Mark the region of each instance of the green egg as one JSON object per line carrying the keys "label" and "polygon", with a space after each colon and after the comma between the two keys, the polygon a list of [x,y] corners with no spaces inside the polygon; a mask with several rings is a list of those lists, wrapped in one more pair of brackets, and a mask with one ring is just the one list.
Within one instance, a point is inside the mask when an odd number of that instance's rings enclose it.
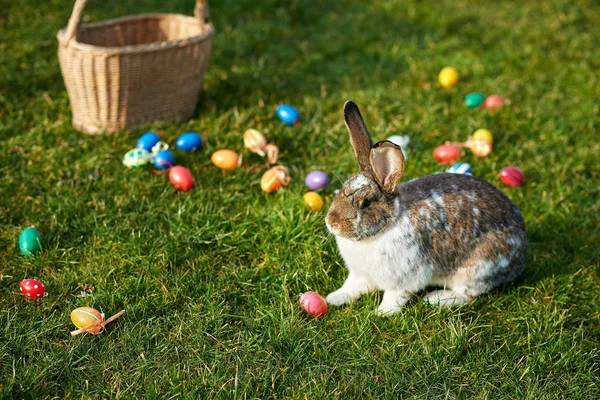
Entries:
{"label": "green egg", "polygon": [[42,238],[40,232],[36,228],[30,227],[22,231],[19,238],[19,248],[23,255],[28,256],[38,251],[42,248]]}
{"label": "green egg", "polygon": [[467,107],[472,109],[477,107],[482,104],[485,100],[485,95],[481,93],[475,92],[476,93],[471,93],[466,96],[464,101],[467,106]]}

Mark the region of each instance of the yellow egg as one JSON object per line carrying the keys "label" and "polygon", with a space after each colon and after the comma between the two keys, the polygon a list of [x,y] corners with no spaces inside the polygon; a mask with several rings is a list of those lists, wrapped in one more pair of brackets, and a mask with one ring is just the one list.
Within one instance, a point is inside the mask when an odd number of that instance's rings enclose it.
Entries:
{"label": "yellow egg", "polygon": [[[92,308],[88,307],[79,307],[71,312],[70,316],[72,321],[76,327],[86,329],[86,331],[92,334],[98,334],[102,331],[103,327],[102,323],[104,320],[104,315],[98,311]],[[97,325],[92,328],[88,330],[85,328],[97,324]]]}
{"label": "yellow egg", "polygon": [[307,192],[303,197],[305,205],[306,205],[309,211],[318,211],[322,209],[324,204],[322,198],[318,193],[314,192]]}
{"label": "yellow egg", "polygon": [[457,83],[459,79],[459,75],[457,70],[453,67],[445,67],[439,72],[438,78],[440,85],[445,88],[449,88],[453,86]]}
{"label": "yellow egg", "polygon": [[489,130],[485,129],[478,129],[473,133],[472,138],[473,139],[482,139],[487,141],[491,144],[493,144],[493,138],[492,134]]}
{"label": "yellow egg", "polygon": [[485,157],[491,153],[492,149],[492,144],[488,141],[484,139],[472,139],[467,142],[469,147],[474,155],[478,157]]}
{"label": "yellow egg", "polygon": [[238,154],[230,150],[223,149],[219,150],[212,154],[211,160],[215,166],[224,170],[233,170],[238,166],[239,158]]}

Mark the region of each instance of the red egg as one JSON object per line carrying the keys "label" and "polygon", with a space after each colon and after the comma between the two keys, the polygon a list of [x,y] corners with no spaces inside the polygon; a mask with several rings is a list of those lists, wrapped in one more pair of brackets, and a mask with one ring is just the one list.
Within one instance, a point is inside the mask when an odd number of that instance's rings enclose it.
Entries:
{"label": "red egg", "polygon": [[497,95],[491,95],[486,98],[484,102],[484,106],[486,109],[494,111],[499,109],[503,107],[505,103],[503,98],[501,96]]}
{"label": "red egg", "polygon": [[187,168],[180,166],[175,166],[170,169],[169,178],[174,187],[180,190],[186,191],[190,190],[193,186],[193,180],[192,176],[190,172]]}
{"label": "red egg", "polygon": [[299,300],[299,303],[304,310],[309,314],[316,317],[326,315],[328,311],[328,306],[325,300],[322,296],[315,292],[305,292],[307,293],[302,294]]}
{"label": "red egg", "polygon": [[500,173],[500,178],[503,183],[508,186],[515,187],[521,186],[525,180],[524,173],[518,168],[509,166],[502,169]]}
{"label": "red egg", "polygon": [[459,147],[455,145],[449,144],[444,144],[446,145],[441,145],[435,148],[433,154],[434,158],[439,162],[443,164],[452,164],[458,161],[461,156]]}
{"label": "red egg", "polygon": [[45,292],[45,288],[43,284],[39,280],[33,279],[25,279],[20,282],[20,290],[27,298],[31,299],[35,299],[42,298]]}

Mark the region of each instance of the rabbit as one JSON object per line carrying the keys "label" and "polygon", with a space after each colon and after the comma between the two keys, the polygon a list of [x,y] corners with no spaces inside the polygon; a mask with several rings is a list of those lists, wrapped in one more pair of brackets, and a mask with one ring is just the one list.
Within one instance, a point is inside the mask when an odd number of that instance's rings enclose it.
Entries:
{"label": "rabbit", "polygon": [[414,295],[431,287],[442,288],[430,292],[422,299],[428,303],[448,306],[465,303],[501,284],[514,280],[524,270],[527,242],[525,225],[520,210],[502,192],[486,181],[469,175],[439,173],[414,179],[398,185],[404,171],[404,160],[401,148],[388,140],[373,144],[357,105],[349,101],[344,104],[344,117],[359,166],[359,172],[348,179],[334,198],[325,218],[327,228],[335,237],[339,251],[349,272],[346,280],[340,288],[326,296],[326,303],[337,306],[354,301],[362,294],[377,290],[383,291],[383,298],[376,312],[381,315],[389,315],[399,312]]}

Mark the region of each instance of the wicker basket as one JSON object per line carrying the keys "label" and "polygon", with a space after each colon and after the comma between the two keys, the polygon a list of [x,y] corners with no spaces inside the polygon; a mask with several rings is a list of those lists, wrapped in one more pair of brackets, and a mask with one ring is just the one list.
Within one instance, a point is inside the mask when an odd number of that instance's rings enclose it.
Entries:
{"label": "wicker basket", "polygon": [[58,55],[62,73],[70,100],[73,116],[73,126],[88,133],[114,132],[125,127],[129,128],[159,120],[168,119],[179,121],[191,118],[194,113],[204,73],[208,62],[214,29],[209,19],[208,7],[204,0],[196,0],[195,17],[174,14],[149,14],[125,17],[98,23],[79,25],[86,0],[77,0],[67,27],[59,31],[57,36],[59,43]]}

